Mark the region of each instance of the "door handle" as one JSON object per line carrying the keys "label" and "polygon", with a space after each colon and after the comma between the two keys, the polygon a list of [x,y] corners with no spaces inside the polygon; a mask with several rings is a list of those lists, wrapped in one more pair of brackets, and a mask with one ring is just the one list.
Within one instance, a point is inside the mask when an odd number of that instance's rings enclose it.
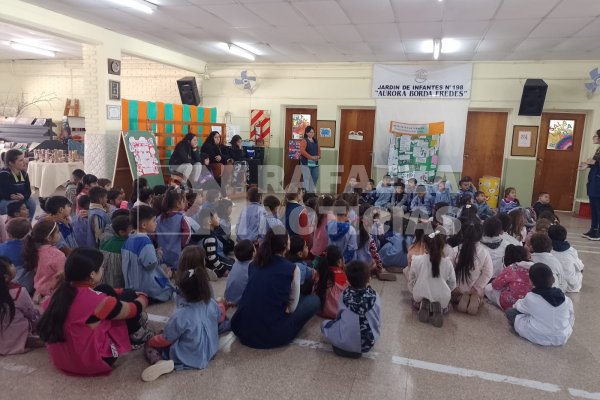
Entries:
{"label": "door handle", "polygon": [[541,158],[537,158],[538,163],[539,162],[543,162],[543,159]]}

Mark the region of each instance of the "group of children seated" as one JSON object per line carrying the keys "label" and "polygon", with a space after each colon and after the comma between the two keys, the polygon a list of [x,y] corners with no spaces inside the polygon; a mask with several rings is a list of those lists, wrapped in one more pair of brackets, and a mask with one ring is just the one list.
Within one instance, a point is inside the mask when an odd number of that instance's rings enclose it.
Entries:
{"label": "group of children seated", "polygon": [[[6,224],[7,239],[0,247],[0,354],[19,354],[35,344],[30,340],[36,333],[46,345],[52,362],[60,371],[81,376],[109,373],[118,357],[141,345],[151,366],[141,375],[145,382],[177,369],[205,368],[218,351],[218,335],[232,329],[227,312],[240,304],[252,275],[252,262],[274,254],[273,235],[290,235],[280,252],[297,273],[284,294],[296,303],[304,296],[317,296],[322,333],[338,355],[355,358],[372,349],[381,332],[380,298],[369,284],[371,277],[393,281],[405,274],[419,320],[441,327],[452,302],[456,311],[476,315],[486,299],[501,308],[518,334],[540,345],[561,345],[567,342],[573,327],[573,305],[563,293],[581,290],[583,264],[566,239],[566,231],[552,211],[547,193],[540,194],[539,215],[520,207],[514,189],[508,189],[496,215],[467,178],[461,181],[458,195],[451,195],[441,180],[432,195],[411,179],[406,190],[401,180],[392,185],[387,175],[377,187],[363,192],[352,188],[339,195],[305,193],[301,190],[288,190],[282,202],[276,195],[262,196],[256,187],[248,190],[247,203],[235,224],[231,220],[233,203],[216,190],[185,192],[178,185],[149,187],[143,178],[134,182],[131,199],[125,200],[123,190],[80,170],[74,172],[65,196],[53,196],[40,203],[44,212],[31,227],[26,208],[14,206]],[[175,298],[176,308],[160,336],[147,327],[146,306]],[[210,281],[227,278],[224,298],[215,298]],[[281,312],[291,313],[296,306],[289,302]]]}

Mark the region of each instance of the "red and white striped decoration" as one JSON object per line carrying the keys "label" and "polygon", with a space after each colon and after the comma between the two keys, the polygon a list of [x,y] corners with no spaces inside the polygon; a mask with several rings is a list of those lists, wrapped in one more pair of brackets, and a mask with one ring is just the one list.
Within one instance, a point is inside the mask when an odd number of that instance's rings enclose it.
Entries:
{"label": "red and white striped decoration", "polygon": [[270,134],[270,112],[266,110],[251,110],[251,120],[250,125],[251,129],[250,136],[251,140],[255,135],[255,128],[256,126],[260,127],[261,134],[259,138],[255,138],[258,140],[268,138]]}

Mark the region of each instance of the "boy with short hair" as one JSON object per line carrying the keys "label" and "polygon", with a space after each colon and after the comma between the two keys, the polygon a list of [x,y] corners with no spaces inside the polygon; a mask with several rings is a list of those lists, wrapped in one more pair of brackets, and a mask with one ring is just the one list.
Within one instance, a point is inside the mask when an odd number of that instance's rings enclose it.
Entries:
{"label": "boy with short hair", "polygon": [[552,255],[557,258],[562,266],[562,269],[566,286],[565,292],[580,292],[582,285],[582,273],[584,266],[583,262],[578,256],[577,250],[570,245],[568,241],[566,241],[567,235],[567,231],[562,225],[551,225],[548,230],[548,235],[552,242]]}
{"label": "boy with short hair", "polygon": [[198,217],[199,231],[192,235],[192,242],[197,244],[203,246],[206,254],[206,267],[214,271],[218,277],[226,276],[231,269],[235,261],[226,256],[223,249],[223,244],[216,235],[214,231],[219,225],[220,221],[214,209],[205,209],[201,210]]}
{"label": "boy with short hair", "polygon": [[469,194],[472,196],[474,196],[477,190],[474,185],[473,182],[472,178],[469,176],[463,176],[459,182],[459,188],[458,192],[459,198],[463,196],[464,195]]}
{"label": "boy with short hair", "polygon": [[505,266],[504,263],[505,248],[510,244],[500,236],[502,233],[502,223],[497,217],[491,217],[484,221],[483,226],[483,235],[481,242],[487,249],[491,257],[493,266],[493,279],[501,273]]}
{"label": "boy with short hair", "polygon": [[216,203],[220,196],[220,191],[216,189],[210,189],[205,192],[205,201],[202,207],[204,209],[209,209],[214,210],[216,207]]}
{"label": "boy with short hair", "polygon": [[94,243],[94,247],[99,248],[102,235],[106,227],[110,222],[109,216],[105,209],[107,205],[107,190],[99,185],[90,189],[89,192],[90,204],[88,214],[88,222],[89,226],[88,235],[88,243]]}
{"label": "boy with short hair", "polygon": [[347,202],[343,200],[336,200],[333,205],[333,209],[336,219],[328,222],[326,228],[329,245],[335,245],[338,247],[344,258],[344,262],[347,263],[355,259],[358,247],[357,234],[355,229],[348,220],[349,206]]}
{"label": "boy with short hair", "polygon": [[453,205],[453,201],[452,196],[449,189],[446,186],[446,182],[441,180],[437,183],[437,191],[433,193],[434,205],[439,203],[441,202],[446,203],[449,205]]}
{"label": "boy with short hair", "polygon": [[538,219],[541,214],[547,211],[548,211],[554,214],[554,210],[550,203],[550,194],[547,192],[540,192],[538,196],[538,200],[533,206],[533,208],[535,212]]}
{"label": "boy with short hair", "polygon": [[33,295],[34,287],[34,281],[35,269],[28,270],[24,264],[22,251],[23,247],[23,239],[31,232],[31,224],[27,218],[14,218],[9,221],[6,226],[8,236],[8,240],[4,243],[0,244],[0,256],[4,256],[9,258],[16,269],[15,281],[20,285],[26,288],[29,293]]}
{"label": "boy with short hair", "polygon": [[254,257],[255,251],[254,244],[249,240],[241,240],[234,246],[234,253],[236,260],[231,270],[227,277],[227,280],[224,295],[226,301],[235,305],[238,304],[246,287],[248,280],[248,271],[249,265]]}
{"label": "boy with short hair", "polygon": [[153,244],[148,234],[154,233],[156,229],[156,216],[153,208],[146,206],[132,207],[130,220],[131,226],[134,230],[125,241],[121,250],[122,262],[122,269],[126,288],[146,293],[154,302],[166,302],[172,298],[174,289],[165,272],[161,267]]}
{"label": "boy with short hair", "polygon": [[300,289],[301,295],[309,295],[312,291],[313,281],[315,277],[316,270],[309,267],[305,261],[307,259],[309,251],[307,244],[303,237],[295,235],[297,236],[290,236],[290,244],[287,259],[298,267],[300,272],[300,283],[301,287]]}
{"label": "boy with short hair", "polygon": [[382,207],[386,208],[391,206],[393,199],[395,189],[392,185],[392,180],[390,175],[386,174],[383,178],[381,182],[377,185],[376,192],[376,199],[374,205],[377,207]]}
{"label": "boy with short hair", "polygon": [[375,181],[373,179],[369,179],[366,185],[365,189],[361,195],[361,202],[373,205],[376,199]]}
{"label": "boy with short hair", "polygon": [[282,228],[285,230],[285,226],[282,221],[277,218],[277,211],[281,204],[280,200],[276,196],[270,195],[265,197],[263,203],[265,211],[265,218],[261,220],[261,224],[259,230],[259,241],[262,241],[269,229],[270,230]]}
{"label": "boy with short hair", "polygon": [[566,344],[573,331],[574,319],[574,311],[572,302],[560,289],[553,287],[555,278],[550,267],[542,263],[536,263],[529,268],[529,277],[534,287],[523,299],[519,299],[512,308],[505,312],[510,324],[519,335],[533,343],[544,346],[558,346]]}
{"label": "boy with short hair", "polygon": [[552,242],[548,235],[544,233],[536,233],[531,238],[531,246],[532,250],[531,261],[535,263],[543,263],[549,267],[554,275],[554,286],[560,289],[564,292],[567,287],[567,285],[563,271],[563,268],[559,260],[551,253],[552,249]]}
{"label": "boy with short hair", "polygon": [[56,245],[67,257],[73,249],[79,247],[74,229],[71,223],[70,218],[72,210],[72,205],[66,197],[62,196],[53,196],[46,200],[46,210],[49,215],[48,218],[50,218],[56,222],[59,228],[61,235],[61,241]]}
{"label": "boy with short hair", "polygon": [[115,188],[111,188],[107,193],[107,199],[108,213],[111,218],[113,212],[121,207],[121,204],[124,199],[124,196],[120,190]]}
{"label": "boy with short hair", "polygon": [[427,219],[431,215],[432,207],[431,202],[431,198],[427,191],[426,187],[423,185],[419,185],[416,189],[416,195],[413,199],[411,203],[411,212],[418,212]]}
{"label": "boy with short hair", "polygon": [[359,358],[365,353],[370,351],[380,336],[381,324],[381,309],[380,300],[375,290],[369,286],[370,278],[370,270],[367,264],[361,261],[353,261],[345,266],[345,271],[349,285],[344,291],[340,299],[338,312],[335,320],[326,320],[321,323],[321,330],[323,334],[332,345],[334,353],[342,357]]}
{"label": "boy with short hair", "polygon": [[240,214],[236,228],[236,234],[237,240],[249,240],[254,243],[258,243],[260,225],[264,223],[263,221],[266,217],[266,212],[261,203],[261,194],[257,188],[250,188],[247,193],[247,198],[248,204]]}
{"label": "boy with short hair", "polygon": [[13,218],[29,218],[30,216],[26,204],[24,200],[16,201],[7,204],[6,208],[8,217],[7,221]]}
{"label": "boy with short hair", "polygon": [[477,208],[477,214],[479,218],[483,221],[493,216],[493,212],[487,203],[485,193],[482,191],[478,191],[475,193],[473,205]]}
{"label": "boy with short hair", "polygon": [[407,211],[410,204],[408,204],[408,196],[405,192],[405,184],[401,179],[397,179],[394,183],[394,194],[392,200],[392,206],[401,208],[403,211]]}
{"label": "boy with short hair", "polygon": [[[84,171],[80,169],[75,169],[71,174],[71,178],[67,184],[66,189],[65,196],[72,204],[76,204],[77,192],[77,187],[78,185],[85,175]],[[75,212],[75,208],[73,206],[72,210],[72,214],[76,213]]]}
{"label": "boy with short hair", "polygon": [[114,288],[125,288],[125,282],[123,272],[121,251],[132,229],[130,215],[118,215],[111,220],[111,225],[115,235],[109,238],[108,240],[101,244],[100,249],[104,256],[103,267],[104,265],[104,273],[101,282],[109,285]]}

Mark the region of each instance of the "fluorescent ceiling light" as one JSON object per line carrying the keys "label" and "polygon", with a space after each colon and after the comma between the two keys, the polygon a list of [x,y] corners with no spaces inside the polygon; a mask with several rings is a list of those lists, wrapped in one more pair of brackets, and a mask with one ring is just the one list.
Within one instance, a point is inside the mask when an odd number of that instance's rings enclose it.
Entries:
{"label": "fluorescent ceiling light", "polygon": [[439,58],[441,47],[441,40],[439,39],[434,39],[433,42],[433,56],[434,60],[437,60]]}
{"label": "fluorescent ceiling light", "polygon": [[252,45],[251,44],[236,42],[233,43],[233,44],[255,55],[263,55],[263,52]]}
{"label": "fluorescent ceiling light", "polygon": [[441,40],[441,52],[444,53],[453,53],[459,51],[461,47],[460,42],[459,40],[449,38],[445,38]]}
{"label": "fluorescent ceiling light", "polygon": [[48,50],[33,46],[15,42],[10,42],[10,47],[16,50],[26,52],[32,53],[49,57],[55,57],[56,53],[53,51]]}
{"label": "fluorescent ceiling light", "polygon": [[255,58],[255,55],[248,51],[232,43],[220,43],[219,46],[222,49],[230,53],[249,60],[254,62]]}
{"label": "fluorescent ceiling light", "polygon": [[144,0],[107,0],[119,5],[134,9],[138,11],[143,12],[147,14],[152,14],[158,7],[154,4]]}

